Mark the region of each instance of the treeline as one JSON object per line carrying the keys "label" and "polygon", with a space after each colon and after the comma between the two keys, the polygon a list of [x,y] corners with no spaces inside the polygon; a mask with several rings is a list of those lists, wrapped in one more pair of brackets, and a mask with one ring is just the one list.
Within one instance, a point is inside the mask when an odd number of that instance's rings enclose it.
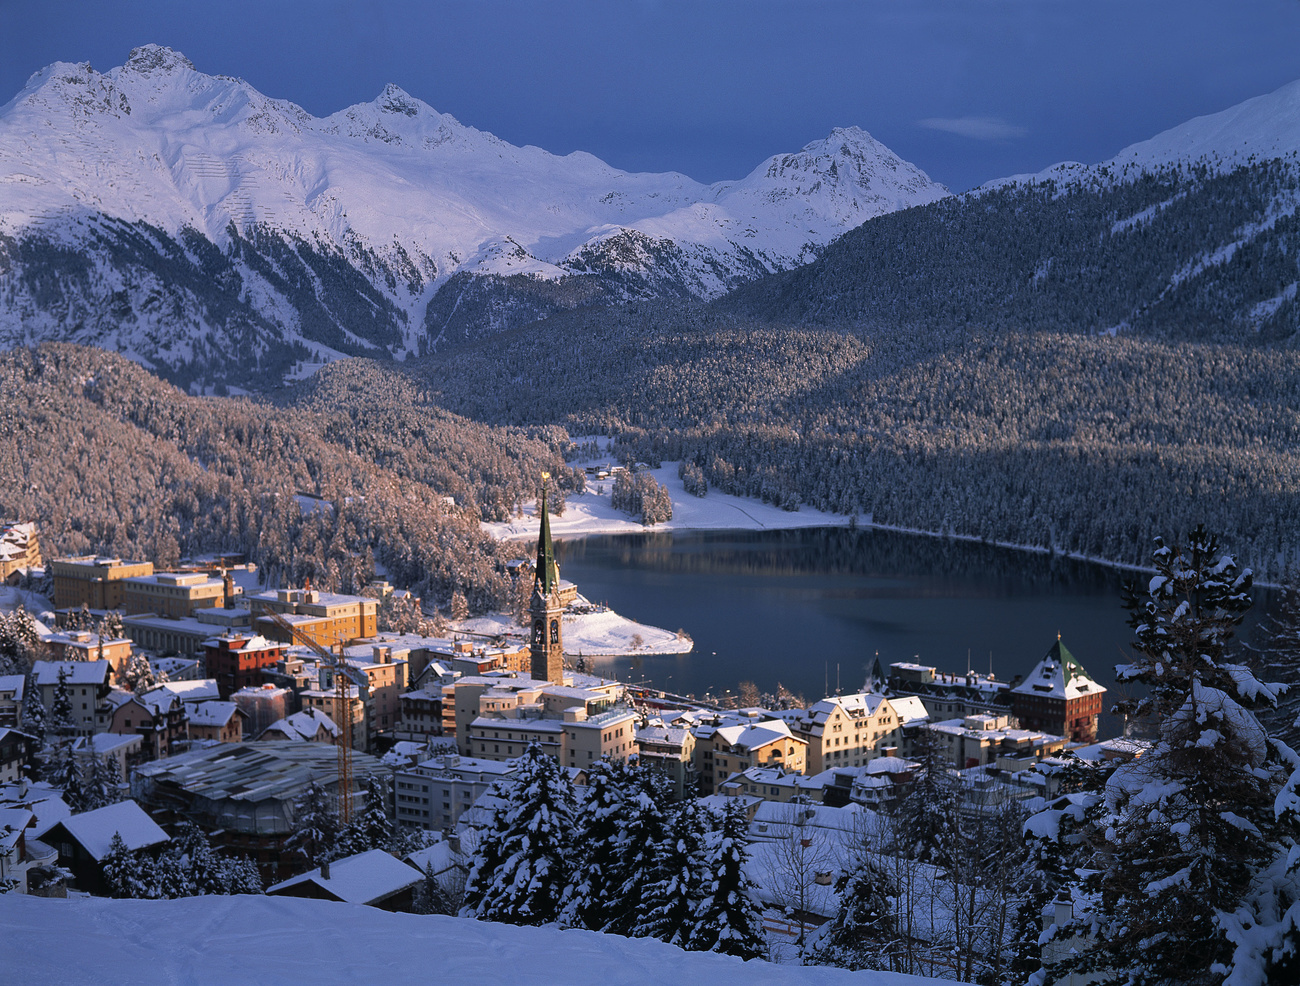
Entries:
{"label": "treeline", "polygon": [[562,423],[574,434],[613,434],[616,454],[625,460],[684,460],[700,469],[709,486],[796,509],[800,504],[883,524],[1038,546],[1140,565],[1155,534],[1204,522],[1223,531],[1227,542],[1262,573],[1273,577],[1298,561],[1300,416],[1293,396],[1300,391],[1300,356],[1290,350],[1057,333],[850,330],[756,325],[701,307],[636,305],[616,310],[578,312],[508,334],[489,347],[467,347],[413,366],[446,409],[482,420],[513,424]]}
{"label": "treeline", "polygon": [[[218,551],[245,552],[273,584],[301,584],[307,577],[320,587],[357,592],[382,564],[392,581],[444,606],[458,589],[474,609],[502,604],[510,597],[504,565],[511,551],[481,533],[480,518],[505,516],[530,495],[540,471],[550,471],[562,485],[575,482],[563,460],[568,441],[560,429],[509,430],[470,422],[424,404],[399,378],[375,372],[368,363],[351,363],[332,368],[297,395],[303,407],[272,407],[244,400],[189,397],[118,355],[70,345],[54,344],[0,354],[0,515],[37,521],[45,557],[96,552],[150,559],[164,569],[182,557]],[[296,496],[303,493],[323,499],[304,508]]]}

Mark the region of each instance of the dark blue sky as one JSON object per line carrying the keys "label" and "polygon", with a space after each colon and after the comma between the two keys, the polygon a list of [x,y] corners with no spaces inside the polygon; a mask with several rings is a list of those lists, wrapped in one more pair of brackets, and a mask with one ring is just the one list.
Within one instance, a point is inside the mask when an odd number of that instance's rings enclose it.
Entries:
{"label": "dark blue sky", "polygon": [[538,0],[320,2],[144,0],[0,0],[0,104],[17,92],[32,72],[54,60],[88,61],[100,71],[122,63],[134,45],[154,41],[183,51],[201,71],[241,76],[266,94],[291,99],[318,116],[373,98],[389,80],[443,111],[516,144],[533,143],[560,154],[582,148],[628,170],[677,170],[704,181],[741,177],[768,155],[797,148],[839,126],[858,125],[954,189],[1069,159],[1093,162],[1192,116],[1215,111],[1300,78],[1300,0],[880,0],[681,0]]}

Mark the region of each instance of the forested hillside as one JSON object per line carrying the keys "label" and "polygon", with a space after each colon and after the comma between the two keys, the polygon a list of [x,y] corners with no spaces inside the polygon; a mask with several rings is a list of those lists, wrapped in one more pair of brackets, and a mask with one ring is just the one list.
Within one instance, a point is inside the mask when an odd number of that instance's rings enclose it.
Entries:
{"label": "forested hillside", "polygon": [[[148,558],[164,568],[183,555],[219,550],[245,551],[270,581],[356,590],[372,576],[375,561],[386,567],[393,580],[441,603],[458,587],[477,608],[506,600],[506,550],[479,530],[482,504],[495,517],[531,495],[541,470],[551,470],[564,484],[574,481],[562,458],[568,442],[560,429],[504,429],[477,424],[425,406],[417,388],[360,360],[330,367],[297,395],[303,406],[274,408],[244,400],[190,397],[116,354],[59,343],[0,354],[0,516],[38,521],[45,556],[96,551]],[[328,508],[302,510],[295,493],[323,497]]]}
{"label": "forested hillside", "polygon": [[1015,182],[872,219],[836,241],[813,263],[739,288],[721,304],[748,317],[801,323],[909,326],[921,332],[940,327],[1135,334],[1166,339],[1272,344],[1291,339],[1300,326],[1296,290],[1300,253],[1300,164],[1294,156],[1251,163],[1220,174],[1208,164],[1119,173],[1100,167],[1030,182]]}
{"label": "forested hillside", "polygon": [[1180,344],[1139,338],[933,329],[926,332],[783,327],[748,323],[707,309],[641,306],[600,312],[578,312],[508,334],[491,347],[468,348],[415,365],[445,408],[480,420],[515,424],[559,422],[573,434],[614,433],[628,458],[694,461],[711,485],[797,509],[802,503],[887,524],[1081,552],[1133,564],[1144,561],[1153,535],[1205,523],[1225,532],[1227,542],[1262,573],[1277,574],[1298,559],[1300,517],[1300,356],[1292,351],[1223,344]]}

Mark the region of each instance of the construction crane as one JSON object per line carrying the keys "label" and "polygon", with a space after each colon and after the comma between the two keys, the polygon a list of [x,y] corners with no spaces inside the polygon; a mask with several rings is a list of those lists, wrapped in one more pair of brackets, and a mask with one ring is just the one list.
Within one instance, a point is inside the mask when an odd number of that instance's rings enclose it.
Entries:
{"label": "construction crane", "polygon": [[349,688],[354,683],[361,687],[368,686],[368,680],[363,674],[348,666],[343,656],[334,654],[297,628],[280,613],[268,610],[262,614],[294,640],[310,649],[323,665],[334,670],[335,711],[340,731],[337,743],[338,757],[338,812],[340,825],[347,825],[351,819],[352,761],[352,718]]}

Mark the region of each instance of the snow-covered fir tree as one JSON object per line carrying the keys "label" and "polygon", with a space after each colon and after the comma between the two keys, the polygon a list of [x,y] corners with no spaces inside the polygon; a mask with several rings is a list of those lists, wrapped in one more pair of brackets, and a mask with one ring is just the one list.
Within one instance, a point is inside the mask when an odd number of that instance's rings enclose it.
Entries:
{"label": "snow-covered fir tree", "polygon": [[895,926],[894,910],[896,890],[888,873],[871,852],[861,851],[855,866],[842,874],[836,884],[840,905],[835,915],[817,934],[809,944],[804,960],[810,964],[831,965],[855,970],[892,968],[887,953],[894,936]]}
{"label": "snow-covered fir tree", "polygon": [[76,729],[69,687],[67,682],[68,676],[66,667],[60,666],[48,713],[46,717],[46,731],[59,736],[67,736],[72,734]]}
{"label": "snow-covered fir tree", "polygon": [[1251,604],[1251,573],[1221,551],[1216,538],[1199,527],[1181,549],[1157,540],[1153,559],[1157,573],[1142,590],[1130,586],[1125,600],[1134,632],[1134,663],[1118,668],[1118,680],[1144,684],[1148,695],[1121,708],[1153,723],[1157,738],[1148,753],[1115,769],[1105,786],[1099,827],[1106,847],[1097,876],[1083,884],[1089,911],[1057,935],[1079,934],[1089,944],[1043,972],[1048,983],[1074,970],[1095,977],[1092,981],[1137,986],[1280,982],[1278,962],[1294,962],[1300,908],[1294,858],[1297,831],[1296,754],[1266,733],[1252,710],[1272,706],[1281,689],[1258,679],[1228,654],[1234,631]]}
{"label": "snow-covered fir tree", "polygon": [[307,861],[310,866],[318,866],[321,862],[332,858],[340,829],[336,799],[313,779],[294,802],[293,832],[285,843],[285,851],[296,854]]}
{"label": "snow-covered fir tree", "polygon": [[367,781],[365,798],[360,810],[356,812],[350,822],[339,832],[333,856],[339,858],[375,849],[392,850],[394,841],[395,827],[387,809],[387,788],[380,775],[371,775]]}
{"label": "snow-covered fir tree", "polygon": [[955,837],[957,795],[953,788],[948,764],[927,730],[922,730],[917,759],[920,765],[914,785],[895,810],[897,823],[893,828],[895,839],[894,851],[905,857],[924,862],[940,862]]}
{"label": "snow-covered fir tree", "polygon": [[120,834],[115,832],[110,842],[109,848],[100,862],[101,870],[109,895],[115,898],[155,899],[162,896],[155,880],[156,871],[151,858],[146,859],[128,848]]}
{"label": "snow-covered fir tree", "polygon": [[46,747],[42,754],[42,779],[60,790],[62,799],[75,814],[88,810],[91,806],[83,776],[82,767],[75,755],[71,741],[65,738]]}
{"label": "snow-covered fir tree", "polygon": [[620,813],[624,819],[619,843],[621,850],[610,875],[615,889],[601,931],[631,936],[646,905],[644,895],[647,887],[661,875],[657,869],[658,846],[664,840],[667,824],[662,806],[668,799],[667,786],[657,772],[640,765],[626,768],[628,794],[625,798]]}
{"label": "snow-covered fir tree", "polygon": [[497,789],[506,802],[483,837],[467,882],[464,914],[486,920],[525,925],[541,925],[558,920],[561,900],[572,875],[574,860],[573,830],[576,807],[572,788],[556,762],[542,752],[534,742],[519,760],[513,784],[506,790]]}
{"label": "snow-covered fir tree", "polygon": [[656,847],[652,875],[641,894],[641,910],[632,934],[638,937],[652,937],[685,947],[689,934],[691,918],[710,881],[704,849],[706,829],[717,820],[702,809],[696,799],[689,799],[681,804],[672,815],[665,834]]}
{"label": "snow-covered fir tree", "polygon": [[110,759],[107,755],[102,756],[94,754],[94,745],[90,745],[90,769],[85,781],[85,799],[88,806],[87,810],[92,810],[119,802],[123,799],[119,782],[119,776]]}
{"label": "snow-covered fir tree", "polygon": [[46,740],[47,722],[47,715],[34,681],[29,677],[25,692],[21,715],[21,727],[23,731],[36,738],[38,748],[43,748]]}
{"label": "snow-covered fir tree", "polygon": [[746,819],[744,809],[740,804],[729,804],[723,811],[718,825],[706,833],[704,851],[704,867],[707,873],[702,895],[691,912],[683,946],[690,950],[719,952],[747,959],[766,956],[767,950],[759,905],[752,884],[743,868],[748,856],[746,845]]}

